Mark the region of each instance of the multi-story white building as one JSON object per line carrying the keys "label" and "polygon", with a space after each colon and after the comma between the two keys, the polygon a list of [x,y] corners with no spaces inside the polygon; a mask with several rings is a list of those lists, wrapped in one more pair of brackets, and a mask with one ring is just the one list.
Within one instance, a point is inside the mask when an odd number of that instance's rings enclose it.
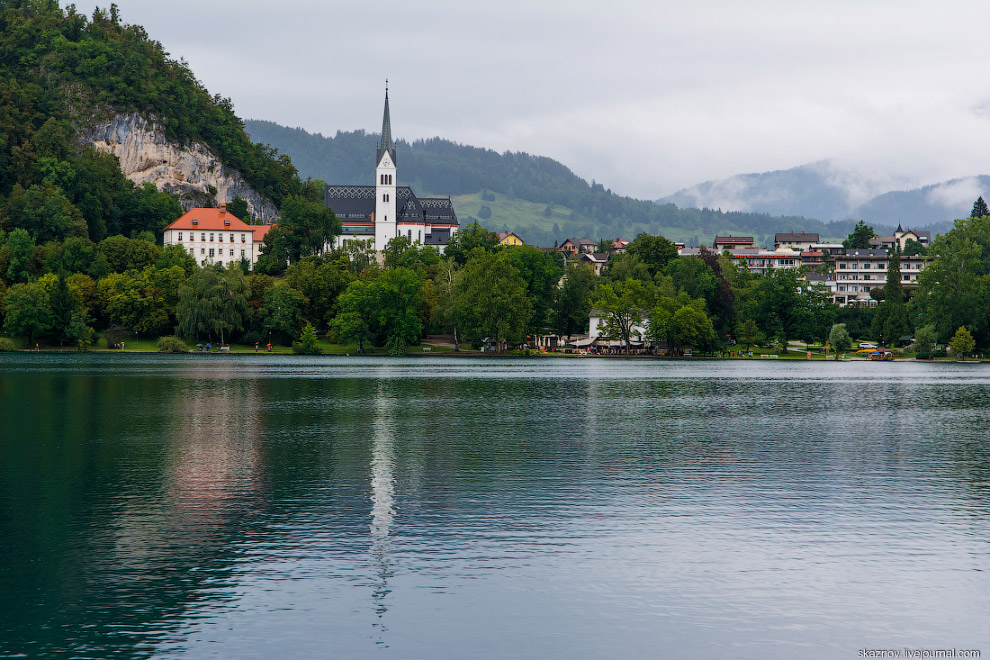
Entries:
{"label": "multi-story white building", "polygon": [[245,258],[253,266],[260,255],[264,237],[273,225],[248,225],[226,211],[226,204],[221,204],[220,208],[193,208],[164,229],[164,245],[181,245],[202,265],[214,263],[222,264],[239,263]]}
{"label": "multi-story white building", "polygon": [[[844,255],[834,255],[835,265],[834,278],[825,282],[832,293],[832,300],[842,306],[851,305],[862,305],[875,306],[879,303],[869,295],[871,290],[883,288],[887,282],[887,273],[890,257],[886,249],[848,249]],[[917,287],[917,280],[927,261],[923,256],[900,256],[901,285],[908,289]]]}
{"label": "multi-story white building", "polygon": [[796,251],[808,251],[812,250],[812,246],[820,242],[820,235],[817,233],[795,232],[788,232],[784,233],[775,233],[774,249],[786,248],[790,248]]}

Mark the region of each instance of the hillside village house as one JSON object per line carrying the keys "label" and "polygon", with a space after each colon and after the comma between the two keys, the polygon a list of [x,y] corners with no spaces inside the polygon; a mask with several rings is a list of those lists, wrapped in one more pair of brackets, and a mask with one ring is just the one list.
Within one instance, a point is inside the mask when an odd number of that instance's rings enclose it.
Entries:
{"label": "hillside village house", "polygon": [[726,249],[730,250],[748,248],[758,248],[752,236],[717,236],[714,241],[713,245],[713,249],[720,253]]}
{"label": "hillside village house", "polygon": [[562,242],[557,249],[562,252],[572,255],[576,255],[593,252],[597,249],[598,244],[596,242],[586,238],[569,238]]}
{"label": "hillside village house", "polygon": [[911,240],[915,241],[926,247],[931,243],[931,232],[927,231],[904,230],[899,224],[893,236],[875,236],[870,242],[871,247],[876,248],[897,249],[895,250],[903,251],[908,241]]}
{"label": "hillside village house", "polygon": [[580,258],[583,262],[590,263],[594,270],[595,275],[600,275],[602,269],[608,262],[610,255],[608,252],[598,253],[591,252],[581,254]]}
{"label": "hillside village house", "polygon": [[221,204],[219,208],[193,208],[164,229],[164,245],[181,245],[202,265],[239,263],[245,258],[253,267],[260,255],[264,238],[273,225],[248,225],[238,218],[226,211],[226,204]]}
{"label": "hillside village house", "polygon": [[518,235],[513,232],[498,232],[497,235],[500,245],[507,246],[521,246],[525,244],[523,240]]}
{"label": "hillside village house", "polygon": [[[778,252],[771,251],[760,248],[750,247],[752,248],[727,249],[719,250],[719,254],[727,252],[736,266],[745,264],[750,273],[757,274],[763,274],[779,268],[795,268],[801,265],[800,256],[789,250]],[[678,256],[701,256],[701,248],[682,248],[678,250]]]}
{"label": "hillside village house", "polygon": [[775,250],[782,248],[788,248],[801,252],[813,250],[813,246],[820,242],[820,235],[817,233],[795,232],[788,232],[786,233],[776,233],[774,245]]}
{"label": "hillside village house", "polygon": [[372,240],[374,249],[381,251],[393,237],[404,236],[414,243],[434,246],[442,254],[451,236],[460,228],[450,197],[419,197],[407,186],[398,186],[396,182],[396,150],[391,131],[388,92],[386,87],[382,132],[376,155],[376,184],[372,186],[364,185],[326,185],[324,191],[324,204],[332,209],[341,223],[343,233],[334,240],[337,246],[356,240]]}

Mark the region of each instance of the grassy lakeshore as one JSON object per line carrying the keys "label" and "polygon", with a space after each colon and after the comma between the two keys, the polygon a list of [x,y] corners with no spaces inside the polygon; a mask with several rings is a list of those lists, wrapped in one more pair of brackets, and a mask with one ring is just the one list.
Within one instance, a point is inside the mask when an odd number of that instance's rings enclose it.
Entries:
{"label": "grassy lakeshore", "polygon": [[[728,348],[724,350],[683,356],[643,355],[618,353],[594,354],[570,352],[542,352],[509,350],[501,353],[485,352],[473,349],[469,343],[460,344],[460,351],[455,351],[453,345],[442,341],[432,342],[428,340],[406,349],[405,356],[492,357],[557,357],[576,358],[595,357],[629,359],[672,359],[757,361],[764,363],[778,360],[795,361],[836,361],[833,353],[826,355],[820,345],[803,346],[791,343],[787,352],[779,355],[773,348],[751,347],[752,355],[742,349]],[[273,343],[270,352],[265,345],[232,343],[219,350],[214,346],[211,351],[187,343],[189,354],[244,355],[264,354],[295,355],[292,347]],[[123,349],[106,348],[106,341],[101,335],[99,340],[89,347],[86,352],[101,353],[158,353],[158,337],[125,340]],[[390,357],[385,347],[364,347],[364,351],[359,351],[357,344],[337,344],[324,337],[317,340],[323,355],[336,356],[371,356]],[[17,352],[30,351],[68,353],[81,352],[78,348],[38,341],[29,346],[25,338],[12,338]],[[895,361],[916,361],[953,363],[962,362],[975,363],[988,362],[986,358],[959,360],[953,356],[924,360],[920,360],[900,350],[894,350]],[[867,355],[851,351],[839,355],[839,361],[870,361]]]}

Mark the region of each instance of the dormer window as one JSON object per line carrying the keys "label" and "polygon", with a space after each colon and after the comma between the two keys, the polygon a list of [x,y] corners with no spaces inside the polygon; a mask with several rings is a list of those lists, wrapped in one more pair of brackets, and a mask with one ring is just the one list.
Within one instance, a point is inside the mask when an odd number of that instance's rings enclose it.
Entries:
{"label": "dormer window", "polygon": [[225,220],[224,223],[225,227],[230,227],[231,224],[229,220]]}
{"label": "dormer window", "polygon": [[194,219],[193,218],[192,223],[194,226],[198,226],[198,220]]}

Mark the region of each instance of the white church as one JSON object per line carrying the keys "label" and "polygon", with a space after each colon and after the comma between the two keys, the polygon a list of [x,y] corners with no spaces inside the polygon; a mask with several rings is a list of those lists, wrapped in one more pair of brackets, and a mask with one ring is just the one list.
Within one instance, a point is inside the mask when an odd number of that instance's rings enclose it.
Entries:
{"label": "white church", "polygon": [[404,236],[414,243],[435,246],[442,253],[450,238],[458,230],[458,221],[449,197],[418,198],[409,187],[396,185],[396,151],[391,132],[388,93],[386,86],[385,102],[382,130],[376,157],[376,182],[375,186],[359,185],[325,185],[325,205],[333,210],[342,225],[342,234],[336,238],[337,245],[354,240],[366,241],[372,238],[374,250],[382,250],[393,237]]}

